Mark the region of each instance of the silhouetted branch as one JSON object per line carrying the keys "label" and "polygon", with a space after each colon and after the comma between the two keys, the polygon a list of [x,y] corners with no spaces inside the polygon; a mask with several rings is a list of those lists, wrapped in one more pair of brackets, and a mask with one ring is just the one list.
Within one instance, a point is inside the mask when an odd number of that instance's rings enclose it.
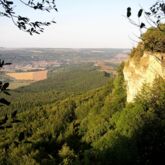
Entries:
{"label": "silhouetted branch", "polygon": [[[46,22],[40,21],[30,21],[30,18],[19,15],[14,11],[14,1],[12,0],[0,0],[0,6],[3,10],[4,11],[0,11],[0,16],[7,17],[11,19],[15,26],[16,26],[21,30],[27,32],[31,35],[35,34],[39,34],[43,32],[45,26],[50,26],[53,22],[53,24],[56,23],[54,20],[50,21],[44,21]],[[50,12],[53,10],[57,12],[58,11],[55,2],[55,0],[41,0],[43,1],[37,0],[29,0],[26,2],[22,0],[18,0],[24,5],[26,5],[26,6],[35,10],[39,10],[43,11]]]}
{"label": "silhouetted branch", "polygon": [[[160,25],[163,23],[164,23],[165,17],[165,2],[162,0],[158,0],[157,2],[152,5],[149,9],[149,11],[145,11],[142,7],[140,8],[137,14],[138,20],[139,21],[136,21],[131,18],[132,14],[132,10],[131,7],[129,7],[127,8],[127,12],[126,14],[128,19],[130,23],[136,26],[140,29],[140,31],[143,29],[148,29],[150,27],[156,27],[160,29],[158,30],[162,30]],[[143,19],[144,17],[145,21]],[[149,27],[147,25],[148,23]]]}

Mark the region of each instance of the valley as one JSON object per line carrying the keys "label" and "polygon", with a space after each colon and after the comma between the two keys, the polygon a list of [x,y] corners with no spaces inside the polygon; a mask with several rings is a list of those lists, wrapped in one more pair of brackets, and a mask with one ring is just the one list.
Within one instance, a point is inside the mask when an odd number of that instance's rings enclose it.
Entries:
{"label": "valley", "polygon": [[[41,61],[46,61],[45,56],[41,57],[28,55],[26,60],[22,54],[17,58],[21,61],[14,64],[21,67],[21,62],[27,65],[38,61],[38,67],[31,65],[30,69],[16,69],[11,64],[10,68],[4,68],[1,72],[1,78],[7,82],[10,81],[10,88],[7,93],[1,92],[0,98],[4,98],[11,104],[8,106],[1,105],[0,118],[0,165],[8,164],[19,165],[23,164],[32,165],[52,165],[56,164],[60,165],[87,165],[94,164],[98,165],[107,164],[112,164],[116,165],[123,164],[135,164],[140,165],[149,160],[151,165],[152,159],[149,157],[154,154],[154,159],[157,151],[159,152],[158,158],[154,163],[163,158],[164,150],[164,116],[165,84],[163,79],[157,79],[153,88],[147,87],[130,103],[127,102],[127,90],[123,69],[129,64],[125,63],[119,64],[121,60],[129,55],[122,56],[117,53],[121,54],[120,50],[106,50],[109,54],[103,53],[103,50],[95,51],[87,50],[82,50],[82,55],[69,56],[60,54],[59,57],[51,55],[52,60],[58,61],[59,65],[51,65],[41,66]],[[12,78],[6,74],[8,69],[16,74],[21,74],[21,80]],[[42,76],[37,79],[37,75],[33,73],[42,72],[47,70],[47,76]],[[31,52],[41,54],[41,51],[35,51]],[[132,68],[128,74],[132,72]],[[146,154],[144,158],[144,150]],[[129,56],[128,62],[131,57]]]}
{"label": "valley", "polygon": [[2,79],[7,79],[10,83],[10,88],[13,89],[24,86],[29,85],[37,81],[41,81],[42,80],[47,79],[50,74],[55,71],[56,72],[67,67],[73,67],[77,65],[88,64],[92,66],[97,66],[98,70],[113,74],[115,74],[115,69],[122,61],[126,59],[129,51],[128,49],[43,49],[41,48],[23,49],[0,48],[0,55],[1,59],[12,64],[8,66],[2,67],[1,72],[5,73],[5,77],[2,76]]}
{"label": "valley", "polygon": [[165,0],[143,1],[110,1],[106,0],[96,1],[81,1],[51,0],[0,0],[0,25],[1,29],[0,50],[0,165],[165,165]]}

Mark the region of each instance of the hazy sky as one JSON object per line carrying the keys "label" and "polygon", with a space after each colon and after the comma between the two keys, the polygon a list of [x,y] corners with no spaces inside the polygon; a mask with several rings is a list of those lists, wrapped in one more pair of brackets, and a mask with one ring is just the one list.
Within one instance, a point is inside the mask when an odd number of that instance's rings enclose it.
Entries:
{"label": "hazy sky", "polygon": [[24,6],[20,7],[20,3],[17,3],[17,9],[19,13],[25,16],[29,16],[34,19],[42,20],[55,18],[57,23],[52,26],[45,29],[45,32],[40,35],[31,36],[27,33],[21,31],[15,26],[13,24],[10,19],[0,17],[0,47],[43,47],[66,48],[130,48],[136,43],[131,40],[137,40],[136,35],[140,34],[139,33],[138,29],[129,23],[126,18],[122,16],[126,14],[126,9],[129,5],[135,10],[139,9],[141,5],[146,9],[153,4],[156,0],[56,0],[57,7],[59,12],[52,15],[47,14],[39,12],[34,12],[30,9]]}

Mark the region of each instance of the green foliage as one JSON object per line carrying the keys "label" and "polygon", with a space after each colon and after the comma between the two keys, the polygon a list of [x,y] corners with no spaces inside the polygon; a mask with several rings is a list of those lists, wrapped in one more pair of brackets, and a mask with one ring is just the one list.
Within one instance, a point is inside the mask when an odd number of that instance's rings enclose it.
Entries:
{"label": "green foliage", "polygon": [[[64,97],[65,98],[57,98],[55,102],[46,104],[36,105],[26,108],[26,110],[18,112],[17,118],[21,120],[21,123],[14,123],[12,128],[0,129],[0,164],[48,164],[52,165],[57,164],[77,164],[83,164],[87,165],[94,164],[98,165],[105,164],[112,164],[116,165],[125,164],[133,164],[137,165],[146,164],[158,164],[163,165],[165,161],[164,155],[165,151],[165,106],[165,82],[161,79],[156,79],[152,88],[146,85],[142,91],[136,99],[134,103],[126,104],[126,96],[125,85],[122,70],[124,65],[121,65],[116,76],[109,78],[108,82],[100,87],[89,91]],[[22,103],[22,108],[27,105],[26,101]],[[34,98],[30,95],[32,99]]]}
{"label": "green foliage", "polygon": [[87,91],[94,89],[101,86],[106,83],[109,79],[110,78],[105,77],[103,72],[98,71],[96,67],[93,67],[93,64],[81,64],[83,65],[79,65],[67,66],[62,69],[56,70],[49,73],[48,79],[43,81],[37,82],[25,87],[20,88],[10,92],[12,96],[5,96],[6,99],[10,101],[12,100],[10,107],[6,108],[7,107],[2,107],[0,113],[6,113],[6,111],[16,110],[23,111],[31,109],[32,107],[39,106],[43,107],[42,106],[44,105],[53,103],[57,101],[62,100],[71,95],[80,94]]}
{"label": "green foliage", "polygon": [[135,57],[133,58],[138,59],[143,56],[144,50],[144,46],[142,42],[141,42],[139,43],[138,43],[137,47],[132,49],[130,55],[130,57]]}
{"label": "green foliage", "polygon": [[143,43],[144,45],[144,49],[147,51],[160,52],[165,52],[165,25],[163,24],[158,27],[160,28],[149,28],[146,33],[145,32],[142,36]]}
{"label": "green foliage", "polygon": [[54,89],[59,92],[64,91],[71,93],[79,93],[90,90],[90,89],[94,89],[105,84],[108,80],[108,78],[104,77],[104,73],[98,71],[98,68],[94,67],[92,63],[90,64],[82,64],[76,65],[66,66],[57,70],[54,70],[49,73],[48,78],[47,80],[42,81],[35,83],[34,83],[28,87],[21,88],[21,91],[25,91],[26,92],[31,91],[36,92],[41,91],[41,89],[45,92],[50,90],[54,90]]}
{"label": "green foliage", "polygon": [[150,28],[144,33],[142,34],[141,39],[142,41],[138,43],[137,47],[132,49],[130,54],[130,58],[131,57],[135,59],[134,61],[136,62],[136,60],[138,65],[138,60],[143,56],[144,52],[144,51],[159,52],[164,53],[165,51],[165,25],[163,24],[162,24],[158,27],[160,28],[153,28],[155,27]]}
{"label": "green foliage", "polygon": [[59,152],[60,159],[61,157],[63,161],[62,165],[63,164],[64,165],[68,165],[72,164],[72,163],[76,156],[73,150],[71,150],[69,146],[66,145],[68,144],[64,144],[62,147],[62,148]]}

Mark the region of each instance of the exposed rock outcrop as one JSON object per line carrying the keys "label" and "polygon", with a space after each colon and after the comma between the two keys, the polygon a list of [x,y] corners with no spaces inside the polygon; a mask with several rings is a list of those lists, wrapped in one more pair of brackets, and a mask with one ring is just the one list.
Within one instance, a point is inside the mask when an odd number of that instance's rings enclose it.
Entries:
{"label": "exposed rock outcrop", "polygon": [[123,74],[124,72],[124,78],[126,82],[127,90],[127,102],[132,102],[138,93],[142,88],[143,84],[148,83],[146,84],[152,85],[152,84],[155,79],[155,78],[160,77],[165,78],[165,53],[160,53],[144,52],[143,56],[138,58],[132,57],[129,58],[124,67]]}

